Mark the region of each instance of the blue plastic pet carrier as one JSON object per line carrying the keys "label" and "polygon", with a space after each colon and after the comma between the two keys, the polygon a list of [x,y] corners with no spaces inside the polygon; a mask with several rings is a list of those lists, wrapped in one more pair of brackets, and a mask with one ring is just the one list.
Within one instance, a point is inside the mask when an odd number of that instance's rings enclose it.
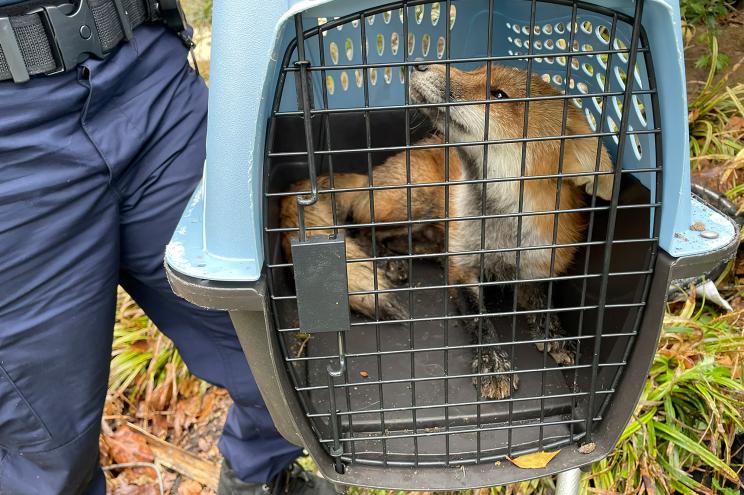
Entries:
{"label": "blue plastic pet carrier", "polygon": [[[672,0],[467,0],[382,2],[377,0],[288,0],[281,8],[257,1],[226,0],[215,3],[206,172],[167,249],[166,264],[174,291],[196,304],[229,311],[259,386],[279,431],[290,441],[306,448],[326,477],[336,483],[393,489],[448,490],[498,485],[562,472],[593,463],[609,454],[634,409],[655,351],[670,282],[704,275],[734,254],[738,235],[735,223],[691,194],[684,66],[678,3]],[[534,451],[561,451],[544,469],[523,470],[504,460]]]}

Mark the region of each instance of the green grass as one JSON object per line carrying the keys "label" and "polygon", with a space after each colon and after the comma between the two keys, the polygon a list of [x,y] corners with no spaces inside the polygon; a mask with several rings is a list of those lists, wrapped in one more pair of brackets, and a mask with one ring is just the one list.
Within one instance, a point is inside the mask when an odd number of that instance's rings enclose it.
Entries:
{"label": "green grass", "polygon": [[[716,63],[712,64],[706,81],[689,102],[690,153],[693,170],[700,169],[703,163],[717,162],[728,166],[733,171],[741,167],[744,162],[744,143],[742,139],[744,130],[744,95],[744,83],[730,81],[730,77],[744,61],[740,60],[720,77],[716,78]],[[718,44],[715,38],[711,45],[710,57],[714,60],[719,57]],[[741,191],[728,191],[731,199],[741,195]],[[733,118],[733,122],[738,125],[731,125]]]}
{"label": "green grass", "polygon": [[113,397],[120,397],[131,404],[146,398],[149,400],[153,392],[157,387],[170,379],[169,383],[177,386],[178,382],[189,375],[188,371],[173,343],[158,330],[135,304],[121,289],[118,296],[118,303],[114,333],[109,383],[109,394]]}
{"label": "green grass", "polygon": [[681,0],[680,4],[680,8],[682,16],[686,21],[692,24],[703,24],[709,27],[715,27],[726,15],[732,7],[733,1],[715,0]]}
{"label": "green grass", "polygon": [[[709,45],[715,41],[719,31],[720,24],[733,9],[732,4],[735,2],[722,0],[683,0],[679,3],[683,19],[689,24],[693,26],[702,26],[704,29],[698,40]],[[697,59],[695,63],[696,67],[701,68],[713,67],[718,70],[723,70],[730,62],[729,57],[724,54],[714,57],[709,53],[705,53]]]}
{"label": "green grass", "polygon": [[617,448],[609,458],[596,464],[586,482],[594,488],[625,493],[666,493],[700,494],[717,493],[710,487],[735,487],[741,466],[732,465],[732,441],[735,434],[744,431],[744,384],[741,379],[742,353],[744,349],[744,333],[739,325],[732,324],[729,317],[720,317],[708,307],[696,305],[691,297],[684,306],[674,314],[667,314],[659,347],[634,418],[623,434]]}

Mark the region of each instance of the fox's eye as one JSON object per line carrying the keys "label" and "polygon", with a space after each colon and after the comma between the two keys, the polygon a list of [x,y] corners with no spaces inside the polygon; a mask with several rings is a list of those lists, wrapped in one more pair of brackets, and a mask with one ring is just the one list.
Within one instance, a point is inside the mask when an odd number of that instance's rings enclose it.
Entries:
{"label": "fox's eye", "polygon": [[492,96],[497,99],[500,99],[509,98],[509,97],[503,90],[499,89],[495,89],[491,91]]}

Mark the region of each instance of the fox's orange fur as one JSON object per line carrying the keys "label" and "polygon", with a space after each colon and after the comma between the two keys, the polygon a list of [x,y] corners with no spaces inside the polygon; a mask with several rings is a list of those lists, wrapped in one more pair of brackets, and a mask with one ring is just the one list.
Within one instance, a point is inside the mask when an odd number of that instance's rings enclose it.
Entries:
{"label": "fox's orange fur", "polygon": [[[443,183],[445,179],[444,150],[440,148],[410,150],[410,184]],[[334,192],[338,224],[366,224],[371,222],[370,193],[365,190],[351,192]],[[375,223],[408,221],[407,194],[405,187],[373,191]],[[411,187],[411,219],[440,219],[444,217],[444,186]],[[383,164],[373,168],[373,185],[378,186],[403,186],[407,184],[405,152],[389,157]],[[333,226],[332,194],[320,194],[317,203],[305,209],[305,226],[310,227]],[[373,290],[372,262],[356,262],[347,264],[349,292]],[[369,178],[366,174],[338,173],[333,175],[334,189],[365,188],[369,186]],[[443,223],[426,223],[413,227],[413,235],[421,242],[444,238]],[[297,227],[297,204],[294,196],[284,197],[281,203],[281,227]],[[357,295],[350,297],[350,306],[356,311],[370,317],[375,317],[374,295]],[[354,236],[346,236],[346,252],[348,260],[372,257]],[[408,226],[381,227],[376,228],[378,239],[408,235]],[[450,150],[450,179],[455,180],[461,176],[460,161],[457,153]],[[388,289],[394,287],[383,265],[378,263],[378,289]],[[309,191],[310,187],[308,179],[292,184],[291,191]],[[291,259],[290,238],[293,234],[285,234],[282,239],[283,252]],[[386,304],[395,304],[390,294],[379,294],[379,303],[384,314]],[[331,189],[329,176],[318,177],[318,189],[323,190]],[[441,137],[433,136],[422,140],[419,144],[442,144]],[[328,235],[332,233],[331,229],[308,230],[309,235]]]}
{"label": "fox's orange fur", "polygon": [[[443,144],[442,135],[448,127],[449,142],[462,143],[486,140],[511,142],[490,144],[484,158],[484,145],[449,147],[449,182],[481,180],[485,165],[487,178],[511,178],[515,180],[488,182],[482,204],[483,185],[450,184],[447,217],[459,219],[487,214],[485,248],[499,252],[485,255],[487,277],[506,280],[515,278],[515,253],[510,248],[577,243],[583,239],[584,221],[581,213],[559,213],[554,241],[555,213],[533,215],[529,213],[556,210],[557,178],[524,179],[520,211],[520,178],[563,174],[558,210],[569,210],[585,206],[585,191],[609,200],[613,186],[613,175],[571,175],[587,173],[612,171],[612,164],[603,146],[594,138],[549,139],[522,143],[520,139],[561,136],[565,116],[565,136],[591,133],[582,113],[565,99],[538,99],[560,95],[556,89],[536,76],[531,79],[529,96],[539,98],[529,101],[526,137],[524,129],[525,101],[507,101],[526,97],[526,72],[492,64],[489,96],[486,65],[469,73],[450,67],[450,98],[445,98],[446,67],[437,65],[423,66],[412,73],[410,87],[413,103],[440,104],[446,101],[468,101],[493,100],[487,111],[484,103],[421,109],[440,132],[416,144]],[[444,148],[410,150],[411,184],[445,182]],[[339,225],[370,224],[370,192],[362,190],[334,193]],[[411,187],[411,219],[445,219],[445,192],[443,186]],[[408,220],[406,187],[373,191],[375,223]],[[448,245],[449,253],[481,250],[481,219],[450,221]],[[519,278],[551,277],[551,248],[521,250],[518,272]],[[450,284],[477,284],[479,280],[479,254],[448,256]],[[373,169],[373,185],[406,185],[406,153],[398,153]],[[321,194],[316,204],[305,208],[305,224],[309,227],[333,225],[331,194]],[[373,290],[372,262],[352,262],[347,265],[350,292]],[[440,253],[444,243],[443,222],[413,224],[413,234],[424,243],[433,240]],[[380,318],[406,318],[405,311],[390,292],[378,295],[378,309]],[[340,173],[334,175],[334,189],[365,188],[370,184],[366,174]],[[511,386],[504,375],[483,382],[483,395],[496,398],[509,396]],[[555,249],[552,276],[564,273],[574,260],[575,246]],[[296,197],[284,197],[281,204],[281,226],[297,227]],[[375,300],[373,295],[351,295],[350,304],[355,311],[375,318]],[[486,372],[511,368],[499,350],[482,363],[474,363],[474,371]],[[544,298],[540,289],[520,288],[520,307],[537,310]],[[352,235],[346,237],[347,260],[372,257],[370,251]],[[472,287],[459,296],[462,311],[477,312],[477,289]],[[407,225],[388,228],[376,227],[377,240],[401,237],[407,239]],[[384,263],[377,264],[377,289],[391,289],[396,285]],[[551,331],[561,332],[556,316],[532,316],[533,334],[550,318]],[[560,362],[570,363],[574,357],[558,343],[549,349]],[[293,184],[292,191],[309,191],[307,180]],[[330,190],[329,176],[318,178],[319,189]],[[288,233],[282,239],[285,256],[291,257]],[[309,231],[311,235],[332,233],[330,229]],[[515,216],[524,211],[519,230]],[[488,133],[484,123],[488,110]],[[522,149],[527,151],[522,164]]]}

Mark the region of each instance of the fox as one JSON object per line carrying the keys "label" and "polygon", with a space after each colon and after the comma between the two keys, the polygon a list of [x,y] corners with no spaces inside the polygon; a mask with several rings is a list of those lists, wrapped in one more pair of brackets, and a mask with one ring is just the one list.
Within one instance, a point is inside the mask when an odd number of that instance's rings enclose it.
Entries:
{"label": "fox", "polygon": [[[496,327],[491,318],[477,316],[487,312],[479,292],[482,255],[484,276],[493,281],[514,281],[518,308],[525,313],[532,338],[543,341],[547,330],[547,350],[559,365],[572,365],[576,357],[556,315],[547,311],[546,283],[538,280],[565,273],[572,263],[586,228],[582,213],[574,211],[585,205],[589,194],[610,201],[614,185],[613,164],[599,137],[579,137],[592,133],[580,110],[559,97],[562,93],[536,75],[530,77],[521,69],[492,63],[468,72],[441,64],[414,64],[409,81],[409,97],[435,130],[409,150],[392,156],[371,171],[374,186],[401,186],[367,191],[371,178],[366,174],[334,173],[335,205],[338,223],[349,228],[355,224],[394,223],[375,227],[375,238],[383,249],[407,254],[409,224],[415,253],[441,253],[445,247],[451,299],[475,341],[482,326],[482,352],[475,353],[471,367],[482,396],[487,399],[507,399],[520,384],[506,351],[501,348]],[[347,273],[350,309],[372,319],[403,320],[410,317],[406,309],[390,290],[407,280],[407,265],[399,258],[373,263],[368,244],[359,236],[346,236]],[[333,197],[326,193],[304,211],[306,227],[333,226]],[[298,224],[296,197],[285,195],[280,204],[280,226],[297,228]],[[290,231],[282,234],[283,255],[291,260]],[[301,180],[289,186],[292,193],[310,190],[309,180]],[[330,190],[331,177],[319,176],[318,188]],[[310,231],[315,234],[331,235],[331,228]],[[561,136],[564,124],[566,140],[544,138]],[[410,209],[406,184],[411,182]],[[444,136],[455,145],[446,147]],[[374,206],[374,220],[371,216],[370,200]],[[537,342],[538,349],[543,352],[545,344]],[[407,159],[410,163],[410,178],[407,172]],[[564,174],[558,187],[558,173]]]}

